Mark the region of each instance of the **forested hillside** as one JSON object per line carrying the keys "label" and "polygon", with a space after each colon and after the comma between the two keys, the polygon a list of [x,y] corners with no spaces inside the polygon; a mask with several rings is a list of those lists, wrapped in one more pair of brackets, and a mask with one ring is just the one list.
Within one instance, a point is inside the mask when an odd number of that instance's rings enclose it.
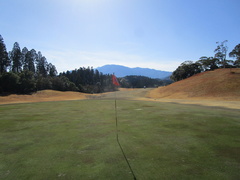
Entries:
{"label": "forested hillside", "polygon": [[39,90],[50,89],[64,91],[78,91],[82,92],[91,93],[96,92],[111,91],[115,89],[115,87],[111,85],[111,75],[104,75],[97,70],[93,70],[93,68],[81,68],[77,70],[69,71],[61,73],[57,76],[57,69],[53,64],[48,62],[46,57],[39,51],[38,52],[34,49],[29,50],[25,47],[21,49],[19,43],[15,42],[11,51],[7,52],[7,50],[3,39],[0,34],[0,93],[3,94],[16,93],[20,93],[24,94],[34,92]]}
{"label": "forested hillside", "polygon": [[[0,36],[0,94],[9,94],[13,93],[24,94],[31,93],[36,91],[48,89],[64,91],[75,91],[87,93],[99,93],[104,92],[113,91],[118,88],[112,84],[112,74],[104,74],[95,69],[88,67],[87,68],[83,67],[74,70],[63,72],[58,74],[57,69],[53,64],[48,62],[46,57],[39,51],[38,52],[34,49],[29,50],[25,47],[21,49],[19,43],[15,42],[11,51],[7,52],[7,50],[2,37]],[[148,87],[152,87],[164,85],[169,83],[172,81],[166,80],[152,79],[147,77],[141,76],[128,76],[123,78],[119,78],[119,81],[122,87],[130,87],[141,88],[145,86]]]}
{"label": "forested hillside", "polygon": [[126,88],[143,88],[163,86],[167,85],[172,83],[172,81],[167,79],[155,79],[143,76],[136,76],[132,75],[130,76],[126,76],[122,78],[118,78],[120,83],[121,87]]}
{"label": "forested hillside", "polygon": [[97,70],[92,68],[87,68],[81,67],[81,68],[70,71],[64,72],[59,75],[60,77],[64,77],[71,81],[76,86],[78,91],[88,93],[98,93],[111,91],[116,90],[116,88],[112,83],[112,78],[110,74],[105,75]]}

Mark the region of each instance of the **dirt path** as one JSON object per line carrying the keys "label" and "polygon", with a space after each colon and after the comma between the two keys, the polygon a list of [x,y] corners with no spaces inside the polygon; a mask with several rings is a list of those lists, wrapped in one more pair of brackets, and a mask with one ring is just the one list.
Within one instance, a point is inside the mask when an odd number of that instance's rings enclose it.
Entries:
{"label": "dirt path", "polygon": [[118,99],[126,99],[133,100],[148,101],[163,102],[167,102],[183,104],[193,104],[207,106],[215,106],[236,109],[240,109],[240,101],[229,101],[225,100],[200,98],[198,99],[180,99],[154,98],[151,94],[151,98],[149,97],[149,93],[151,93],[153,89],[150,88],[146,89],[126,89],[120,88],[119,91],[115,92],[104,93],[91,95],[77,92],[64,92],[49,90],[40,91],[31,95],[18,95],[0,96],[0,104],[24,103],[52,101],[77,100],[86,99],[114,99],[115,97]]}

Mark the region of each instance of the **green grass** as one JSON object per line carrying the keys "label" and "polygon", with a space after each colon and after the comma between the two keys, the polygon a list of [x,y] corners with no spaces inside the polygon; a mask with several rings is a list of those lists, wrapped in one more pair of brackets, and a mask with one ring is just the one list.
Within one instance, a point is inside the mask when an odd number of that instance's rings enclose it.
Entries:
{"label": "green grass", "polygon": [[[114,100],[84,100],[78,101],[51,102],[7,105],[0,105],[0,179],[34,179],[38,180],[55,179],[133,179],[126,162],[116,141]],[[240,111],[214,107],[207,107],[166,103],[137,101],[117,100],[119,139],[137,179],[218,179],[240,179]]]}

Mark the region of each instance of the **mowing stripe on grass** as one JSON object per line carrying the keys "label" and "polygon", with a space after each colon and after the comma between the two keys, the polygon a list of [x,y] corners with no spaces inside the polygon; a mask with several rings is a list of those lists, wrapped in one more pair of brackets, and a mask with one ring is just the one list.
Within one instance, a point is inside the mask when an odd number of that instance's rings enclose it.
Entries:
{"label": "mowing stripe on grass", "polygon": [[125,159],[131,172],[133,176],[134,180],[137,180],[132,168],[131,167],[131,166],[128,160],[127,159],[127,158],[120,143],[118,133],[118,125],[117,110],[117,106],[116,95],[116,91],[115,94],[115,112],[116,126],[116,136],[117,142]]}

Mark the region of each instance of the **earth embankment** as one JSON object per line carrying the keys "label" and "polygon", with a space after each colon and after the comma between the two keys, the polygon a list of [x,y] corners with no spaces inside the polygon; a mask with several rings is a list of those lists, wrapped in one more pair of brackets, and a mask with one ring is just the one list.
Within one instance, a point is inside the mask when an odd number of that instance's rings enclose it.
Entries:
{"label": "earth embankment", "polygon": [[156,89],[149,92],[147,96],[150,98],[173,99],[184,99],[201,100],[206,99],[232,101],[240,101],[240,69],[236,68],[231,69],[218,69],[213,71],[209,71],[197,74],[191,77],[174,83],[165,87],[161,87]]}
{"label": "earth embankment", "polygon": [[39,91],[30,95],[21,95],[13,94],[6,96],[0,96],[0,104],[4,104],[21,103],[42,102],[47,101],[59,101],[70,100],[74,100],[87,99],[87,94],[76,92],[72,92],[70,91],[64,92],[52,90],[41,90],[43,91]]}

